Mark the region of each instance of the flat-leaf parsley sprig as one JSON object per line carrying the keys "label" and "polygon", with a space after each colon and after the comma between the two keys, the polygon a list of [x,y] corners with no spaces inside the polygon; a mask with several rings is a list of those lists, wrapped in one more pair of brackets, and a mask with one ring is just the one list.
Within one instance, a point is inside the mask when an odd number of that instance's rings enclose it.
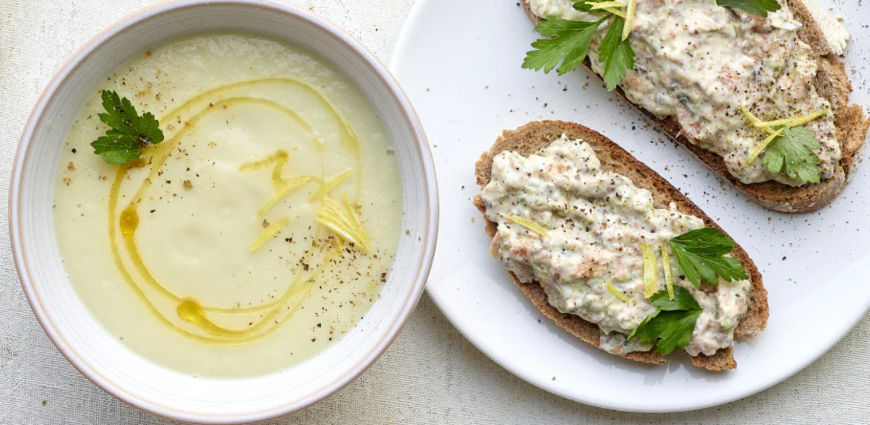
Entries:
{"label": "flat-leaf parsley sprig", "polygon": [[120,97],[115,91],[103,90],[101,94],[103,107],[107,112],[99,114],[100,120],[111,128],[102,136],[91,143],[95,153],[99,155],[109,164],[121,164],[132,161],[140,157],[142,148],[148,146],[162,142],[164,138],[163,132],[160,130],[158,121],[151,113],[147,112],[140,116],[129,99]]}
{"label": "flat-leaf parsley sprig", "polygon": [[[583,0],[574,3],[573,8],[601,18],[591,22],[567,20],[556,16],[547,16],[534,30],[546,37],[532,43],[533,50],[527,52],[522,67],[527,69],[542,70],[547,73],[556,68],[558,74],[562,75],[581,65],[587,55],[592,39],[608,20],[607,31],[598,48],[599,54],[598,61],[604,64],[603,77],[608,90],[612,91],[634,66],[634,53],[629,40],[637,0],[630,0],[626,3],[618,1],[598,0]],[[764,17],[770,12],[778,11],[781,7],[777,0],[717,0],[717,5],[739,9]]]}
{"label": "flat-leaf parsley sprig", "polygon": [[597,14],[605,14],[599,20],[591,22],[565,20],[555,16],[549,16],[534,28],[537,32],[549,38],[540,39],[532,43],[534,50],[528,51],[522,68],[537,70],[543,69],[546,74],[555,68],[560,76],[578,67],[586,58],[592,39],[603,24],[609,20],[608,29],[599,47],[599,61],[605,65],[604,75],[608,90],[613,90],[629,69],[634,69],[634,54],[627,36],[623,38],[626,16],[620,9],[629,5],[624,3],[613,1],[604,2],[591,0],[574,3],[574,9]]}

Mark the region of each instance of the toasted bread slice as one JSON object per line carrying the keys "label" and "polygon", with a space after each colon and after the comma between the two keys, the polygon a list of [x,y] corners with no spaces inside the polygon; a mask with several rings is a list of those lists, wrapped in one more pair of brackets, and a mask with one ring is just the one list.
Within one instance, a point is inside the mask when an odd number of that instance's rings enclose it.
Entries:
{"label": "toasted bread slice", "polygon": [[[831,103],[838,140],[842,153],[842,157],[832,177],[824,180],[820,183],[794,187],[773,181],[750,184],[744,184],[728,172],[722,157],[696,145],[681,133],[681,126],[672,116],[661,120],[651,113],[629,101],[620,87],[615,92],[646,117],[673,140],[684,147],[714,172],[733,185],[751,200],[768,209],[784,212],[808,212],[817,210],[829,204],[845,187],[860,162],[870,122],[859,105],[850,105],[848,96],[852,88],[843,63],[832,55],[843,53],[843,46],[834,41],[837,37],[834,32],[841,27],[828,21],[832,19],[812,0],[789,0],[788,4],[795,17],[803,26],[798,32],[798,37],[810,46],[818,56],[819,69],[814,82],[817,92]],[[535,25],[542,20],[532,13],[527,0],[521,0],[522,7]],[[595,75],[588,58],[583,63],[586,68]]]}
{"label": "toasted bread slice", "polygon": [[[605,170],[616,172],[631,179],[637,187],[650,190],[657,208],[667,208],[670,202],[674,202],[680,212],[693,215],[703,219],[706,225],[722,230],[716,223],[667,181],[613,142],[595,131],[577,124],[559,121],[541,121],[529,123],[513,131],[504,131],[489,151],[485,152],[477,162],[475,172],[480,189],[490,182],[493,158],[502,151],[514,151],[527,156],[545,147],[565,134],[568,138],[583,140],[591,146]],[[763,286],[761,275],[753,262],[742,248],[737,244],[731,255],[740,260],[751,280],[750,301],[747,313],[737,326],[735,337],[754,337],[765,328],[769,313],[767,299],[767,292]],[[516,283],[539,310],[557,324],[582,340],[597,347],[602,333],[598,326],[575,315],[561,313],[548,303],[547,297],[539,282],[522,283],[510,272]],[[713,356],[698,355],[692,358],[694,365],[716,371],[736,368],[736,363],[733,357],[733,348],[721,349]],[[665,356],[654,351],[629,353],[623,357],[638,361],[657,364],[665,363]],[[498,224],[485,219],[485,230],[491,238],[495,236]],[[483,213],[485,208],[480,196],[475,196],[474,205]]]}

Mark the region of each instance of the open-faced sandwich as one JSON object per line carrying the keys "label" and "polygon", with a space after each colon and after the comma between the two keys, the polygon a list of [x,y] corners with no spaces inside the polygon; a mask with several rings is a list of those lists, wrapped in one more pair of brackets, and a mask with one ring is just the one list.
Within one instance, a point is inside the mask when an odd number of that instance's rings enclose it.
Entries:
{"label": "open-faced sandwich", "polygon": [[830,203],[844,188],[858,163],[870,123],[859,106],[849,104],[850,83],[843,64],[834,56],[843,55],[849,33],[812,0],[523,0],[523,6],[543,38],[533,43],[522,67],[549,72],[555,68],[561,75],[582,64],[600,76],[605,83],[720,176],[729,181],[752,200],[765,207],[784,212],[814,211]]}
{"label": "open-faced sandwich", "polygon": [[540,311],[575,336],[606,351],[640,362],[663,363],[667,354],[675,350],[686,350],[695,365],[716,371],[736,368],[732,347],[735,337],[754,337],[765,328],[768,315],[767,293],[760,274],[750,257],[701,210],[664,179],[607,138],[581,125],[557,121],[532,122],[512,131],[505,131],[476,164],[476,178],[483,192],[473,201],[486,218],[486,231],[492,239],[490,254],[501,261],[525,294]]}

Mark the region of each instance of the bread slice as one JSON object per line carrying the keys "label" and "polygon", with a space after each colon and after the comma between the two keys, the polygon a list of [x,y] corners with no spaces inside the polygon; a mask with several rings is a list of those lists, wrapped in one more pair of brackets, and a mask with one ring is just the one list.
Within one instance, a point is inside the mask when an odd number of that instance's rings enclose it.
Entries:
{"label": "bread slice", "polygon": [[[504,131],[489,151],[485,152],[476,163],[475,174],[481,189],[490,181],[493,158],[502,151],[514,151],[527,156],[545,147],[565,134],[568,138],[583,140],[591,146],[605,170],[619,173],[631,179],[637,187],[650,190],[657,208],[667,208],[670,202],[674,202],[680,212],[693,215],[703,219],[706,225],[722,230],[716,223],[667,181],[616,144],[600,134],[579,124],[557,121],[540,121],[530,123],[512,131]],[[769,313],[767,299],[767,293],[763,285],[761,275],[753,262],[738,244],[732,252],[733,256],[741,261],[751,281],[750,300],[747,314],[736,327],[735,336],[753,338],[765,328]],[[575,315],[561,313],[549,304],[543,289],[538,282],[521,283],[513,273],[509,272],[523,292],[542,313],[553,320],[560,326],[584,341],[597,347],[602,333],[598,326]],[[736,368],[736,363],[733,357],[733,347],[717,351],[713,356],[698,355],[692,358],[694,365],[716,371]],[[623,357],[642,362],[660,364],[665,362],[665,356],[654,351],[630,353]],[[485,218],[485,230],[492,239],[496,233],[498,224]],[[474,204],[483,214],[486,209],[479,195],[474,198]]]}
{"label": "bread slice", "polygon": [[[844,64],[833,55],[843,53],[843,41],[839,26],[828,22],[831,18],[812,0],[789,0],[788,4],[795,17],[803,26],[798,32],[798,37],[810,46],[818,56],[819,70],[814,81],[817,92],[831,103],[838,140],[843,155],[835,170],[834,175],[818,184],[809,184],[799,187],[794,187],[773,181],[750,184],[744,184],[728,172],[723,158],[694,144],[681,133],[681,127],[675,118],[669,117],[661,119],[629,101],[620,87],[615,90],[617,94],[645,116],[673,140],[684,147],[714,172],[734,186],[751,200],[768,209],[784,212],[808,212],[817,210],[829,204],[845,187],[860,162],[870,122],[859,105],[849,105],[848,95],[853,89],[844,68]],[[532,13],[527,0],[521,0],[522,6],[533,23],[537,24],[542,20]],[[588,58],[582,64],[595,75]]]}

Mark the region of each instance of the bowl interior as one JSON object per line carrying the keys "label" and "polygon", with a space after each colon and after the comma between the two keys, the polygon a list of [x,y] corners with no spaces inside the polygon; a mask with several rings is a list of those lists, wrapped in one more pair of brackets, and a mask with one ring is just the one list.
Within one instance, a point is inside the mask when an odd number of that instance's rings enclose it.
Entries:
{"label": "bowl interior", "polygon": [[[421,129],[405,96],[374,57],[346,34],[308,13],[288,6],[260,1],[190,1],[163,3],[132,16],[99,34],[64,66],[46,90],[25,129],[17,156],[10,199],[10,218],[13,246],[21,280],[37,317],[62,353],[91,380],[118,398],[156,414],[177,419],[220,423],[259,420],[301,409],[339,389],[363,371],[391,342],[420,296],[433,256],[437,222],[437,196],[430,153]],[[356,84],[378,113],[392,140],[399,163],[403,192],[403,228],[420,237],[402,237],[393,269],[379,299],[355,329],[321,355],[281,373],[246,379],[195,378],[151,363],[130,351],[104,330],[89,313],[68,280],[56,246],[52,211],[54,178],[61,149],[75,115],[97,84],[118,66],[151,47],[191,34],[223,30],[254,32],[300,45],[336,66]]]}

